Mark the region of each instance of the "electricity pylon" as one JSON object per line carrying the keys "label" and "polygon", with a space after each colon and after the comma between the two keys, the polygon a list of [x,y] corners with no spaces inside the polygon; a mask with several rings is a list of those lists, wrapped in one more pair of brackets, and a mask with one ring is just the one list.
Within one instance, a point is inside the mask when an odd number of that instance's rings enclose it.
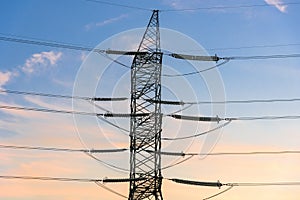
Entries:
{"label": "electricity pylon", "polygon": [[161,98],[161,78],[162,56],[160,45],[160,38],[159,25],[158,10],[154,10],[140,44],[133,60],[131,68],[131,108],[130,131],[130,183],[129,200],[137,200],[148,199],[163,200],[161,189],[162,184],[161,165],[161,158],[160,154],[161,146],[161,134],[162,118],[160,102]]}

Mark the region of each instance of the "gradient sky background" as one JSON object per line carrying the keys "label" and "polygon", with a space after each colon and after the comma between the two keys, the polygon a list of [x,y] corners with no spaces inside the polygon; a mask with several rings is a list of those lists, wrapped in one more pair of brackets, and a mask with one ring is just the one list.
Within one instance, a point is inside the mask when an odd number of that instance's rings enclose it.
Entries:
{"label": "gradient sky background", "polygon": [[[300,15],[300,1],[274,0],[227,0],[191,1],[176,0],[148,1],[144,0],[122,1],[114,1],[110,2],[150,9],[173,10],[189,8],[234,7],[241,5],[267,5],[263,6],[160,12],[160,26],[180,32],[193,39],[205,48],[209,54],[221,56],[241,56],[287,54],[300,53],[299,25]],[[116,34],[136,28],[145,28],[151,15],[151,11],[116,6],[89,1],[79,0],[74,1],[2,0],[0,4],[0,36],[18,37],[58,42],[93,47]],[[129,148],[129,138],[123,132],[100,121],[93,117],[74,117],[70,115],[0,109],[0,144],[72,148],[91,148]],[[4,89],[72,95],[74,84],[81,65],[88,56],[88,52],[0,41],[0,89]],[[163,170],[163,176],[167,178],[179,178],[203,181],[240,182],[263,182],[300,181],[299,165],[300,159],[299,155],[284,154],[280,155],[224,156],[193,157],[180,165]],[[220,74],[227,100],[294,98],[300,98],[300,78],[299,58],[259,60],[231,61],[215,71]],[[0,175],[16,175],[66,177],[79,178],[128,177],[128,172],[116,171],[81,153],[43,152],[39,151],[0,149]],[[233,122],[222,130],[222,134],[212,152],[234,152],[300,150],[299,131],[299,120],[262,120]],[[122,198],[92,183],[81,183],[0,179],[0,199],[12,200],[59,199],[67,200],[98,199],[114,200]],[[213,199],[219,200],[282,199],[297,200],[300,195],[300,186],[270,186],[266,187],[237,187]],[[299,115],[300,103],[226,104],[226,116],[231,117],[277,115]],[[8,94],[1,92],[0,97],[0,105],[6,105],[71,110],[73,105],[71,100]],[[124,75],[129,71],[114,63],[106,72],[93,95],[104,96],[112,93],[111,86],[115,96],[129,96],[129,81]],[[165,180],[162,187],[164,199],[202,199],[222,190],[210,188],[182,185]],[[164,122],[164,136],[188,135],[214,127],[202,123],[186,122],[166,118]],[[163,150],[176,151],[201,152],[206,136],[191,141],[163,143]],[[97,155],[97,158],[123,168],[129,168],[129,152],[121,153]],[[197,77],[188,78],[198,100],[210,100],[210,95],[204,81],[197,82]],[[201,105],[182,112],[186,114],[216,115],[209,105]],[[128,112],[129,101],[119,103],[99,105],[109,109],[113,107],[114,112]],[[187,72],[181,68],[185,63],[167,58],[165,64],[172,65],[176,71]],[[108,186],[127,196],[128,192],[128,184],[113,184]],[[92,112],[96,109],[90,104],[81,102],[75,109]],[[182,159],[162,156],[164,167]],[[169,84],[175,84],[177,91],[186,91],[184,85],[176,84],[179,79],[174,78]],[[184,47],[180,53],[198,54],[197,50]],[[129,122],[125,120],[114,121],[127,129]],[[163,98],[172,100],[172,93],[164,92]],[[178,109],[164,106],[162,110],[166,112]],[[180,100],[191,100],[190,96],[183,94]],[[140,38],[132,37],[133,45],[139,42]],[[124,49],[132,48],[130,40]],[[120,58],[129,65],[130,59]],[[293,2],[297,4],[280,5]]]}

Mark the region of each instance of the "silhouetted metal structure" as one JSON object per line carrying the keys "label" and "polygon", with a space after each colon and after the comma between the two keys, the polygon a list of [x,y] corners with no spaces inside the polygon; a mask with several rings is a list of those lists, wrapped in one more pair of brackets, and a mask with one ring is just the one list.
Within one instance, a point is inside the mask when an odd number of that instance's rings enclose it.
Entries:
{"label": "silhouetted metal structure", "polygon": [[[140,44],[138,48],[138,52],[145,52],[140,54],[136,52],[131,68],[131,110],[130,133],[130,180],[129,200],[153,199],[158,200],[163,199],[161,189],[162,184],[161,165],[161,157],[159,153],[161,149],[161,132],[162,120],[161,107],[160,103],[161,97],[161,78],[162,56],[160,45],[160,36],[159,25],[158,10],[154,10]],[[154,101],[147,101],[144,99],[149,99]]]}

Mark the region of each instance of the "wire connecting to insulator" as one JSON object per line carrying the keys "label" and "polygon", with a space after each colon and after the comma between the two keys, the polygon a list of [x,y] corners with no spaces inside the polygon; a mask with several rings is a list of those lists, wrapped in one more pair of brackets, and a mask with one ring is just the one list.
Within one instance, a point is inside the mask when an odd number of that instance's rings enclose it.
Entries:
{"label": "wire connecting to insulator", "polygon": [[206,61],[213,61],[217,62],[222,59],[224,59],[217,56],[218,55],[210,56],[204,56],[192,55],[180,54],[174,53],[170,53],[172,54],[166,54],[174,58],[179,59],[189,60]]}
{"label": "wire connecting to insulator", "polygon": [[97,116],[110,117],[124,118],[133,117],[145,117],[150,115],[152,113],[137,113],[133,114],[121,113],[106,113],[102,114],[97,114]]}
{"label": "wire connecting to insulator", "polygon": [[224,185],[218,181],[216,182],[206,182],[196,181],[183,179],[173,178],[171,179],[167,179],[177,183],[191,185],[201,186],[212,187],[216,187],[220,188]]}
{"label": "wire connecting to insulator", "polygon": [[230,121],[230,118],[224,119],[217,117],[219,116],[213,117],[204,117],[200,116],[202,117],[194,116],[189,116],[174,114],[170,114],[172,115],[167,115],[176,119],[188,120],[195,121],[212,122],[218,122],[218,123],[223,120]]}

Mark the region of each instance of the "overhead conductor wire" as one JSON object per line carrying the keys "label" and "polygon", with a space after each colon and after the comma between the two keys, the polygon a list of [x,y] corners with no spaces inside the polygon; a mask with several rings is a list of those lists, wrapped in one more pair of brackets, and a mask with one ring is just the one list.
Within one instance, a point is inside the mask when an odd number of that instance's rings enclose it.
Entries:
{"label": "overhead conductor wire", "polygon": [[[300,154],[300,150],[283,150],[281,151],[261,151],[239,152],[223,152],[207,153],[203,153],[181,152],[164,152],[166,151],[155,152],[158,154],[170,156],[183,156],[181,157],[188,156],[206,155],[209,156],[233,156],[244,155],[242,156],[249,155],[267,155],[288,154]],[[31,146],[9,145],[0,144],[0,148],[5,149],[26,150],[33,150],[61,152],[81,152],[85,153],[87,152],[92,154],[97,153],[115,153],[122,152],[130,150],[126,148],[106,149],[77,149],[65,148],[47,147]],[[148,153],[154,153],[153,151],[147,150]]]}
{"label": "overhead conductor wire", "polygon": [[226,192],[234,187],[239,187],[237,186],[246,187],[253,187],[272,186],[300,186],[300,182],[256,182],[250,183],[252,182],[242,183],[243,182],[237,183],[224,183],[224,184],[218,181],[216,182],[208,182],[189,180],[185,179],[171,178],[163,178],[180,184],[192,185],[196,186],[215,187],[221,188],[223,186],[229,186],[229,188],[225,189],[225,190],[207,198],[202,199],[205,200],[206,200],[214,197]]}
{"label": "overhead conductor wire", "polygon": [[25,146],[7,145],[0,144],[0,148],[13,149],[17,149],[34,150],[50,151],[67,152],[75,152],[92,153],[110,153],[123,152],[129,150],[125,148],[115,149],[77,149],[63,148],[45,147],[37,147]]}
{"label": "overhead conductor wire", "polygon": [[[162,100],[158,101],[150,99],[143,99],[146,101],[163,104],[170,105],[183,105],[188,104],[186,105],[195,104],[235,104],[266,103],[287,102],[295,102],[300,101],[300,98],[275,98],[271,99],[258,99],[236,100],[214,101],[182,101]],[[94,102],[99,101],[119,101],[128,100],[128,98],[126,97],[93,97],[75,96],[67,95],[55,94],[36,92],[31,92],[15,90],[4,89],[0,89],[0,93],[5,93],[21,95],[27,95],[40,96],[49,97],[60,98],[75,99],[79,99],[86,100]],[[180,112],[180,110],[175,112],[174,113]]]}
{"label": "overhead conductor wire", "polygon": [[[0,40],[2,41],[19,43],[23,44],[27,44],[43,46],[47,46],[51,47],[68,49],[73,50],[81,51],[98,52],[103,53],[107,50],[101,49],[99,49],[81,45],[78,45],[60,42],[56,41],[52,41],[36,38],[31,38],[18,35],[0,33]],[[288,44],[260,45],[245,46],[233,47],[216,47],[208,48],[206,49],[210,51],[221,50],[238,50],[242,49],[263,48],[273,48],[282,47],[295,46],[299,46],[300,44],[298,43],[288,43]],[[189,50],[185,52],[196,52],[200,50],[198,50]]]}
{"label": "overhead conductor wire", "polygon": [[[238,9],[245,8],[262,7],[268,7],[273,6],[266,3],[264,4],[255,4],[241,5],[223,6],[215,6],[205,7],[191,8],[173,9],[165,9],[159,10],[162,12],[176,12],[189,11],[206,10],[226,9]],[[280,3],[280,5],[299,5],[300,3],[298,2],[289,2],[285,3]]]}

